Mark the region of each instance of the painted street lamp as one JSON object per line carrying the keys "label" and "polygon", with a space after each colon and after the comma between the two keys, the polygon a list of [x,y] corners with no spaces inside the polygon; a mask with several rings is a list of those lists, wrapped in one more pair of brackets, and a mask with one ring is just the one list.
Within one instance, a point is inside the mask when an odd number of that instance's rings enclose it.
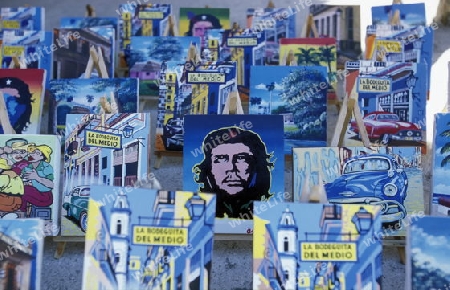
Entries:
{"label": "painted street lamp", "polygon": [[364,207],[361,207],[359,211],[355,213],[355,214],[352,219],[352,223],[354,223],[357,230],[360,235],[366,234],[370,229],[372,225],[373,221],[373,217],[372,213],[368,212]]}
{"label": "painted street lamp", "polygon": [[127,125],[123,128],[122,132],[124,137],[127,138],[133,137],[132,136],[134,131],[134,127],[129,125],[127,122]]}
{"label": "painted street lamp", "polygon": [[190,199],[186,202],[185,206],[188,210],[190,215],[193,220],[198,220],[202,215],[205,209],[206,205],[206,201],[202,198],[196,193],[194,193],[194,194],[191,199]]}
{"label": "painted street lamp", "polygon": [[411,89],[415,87],[416,83],[418,78],[414,76],[415,75],[411,72],[407,79],[406,78],[406,83],[407,87]]}

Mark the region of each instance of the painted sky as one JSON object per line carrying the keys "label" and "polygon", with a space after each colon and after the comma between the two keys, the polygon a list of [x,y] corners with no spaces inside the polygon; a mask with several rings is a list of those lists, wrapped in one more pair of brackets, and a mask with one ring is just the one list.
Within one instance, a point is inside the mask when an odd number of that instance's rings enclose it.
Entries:
{"label": "painted sky", "polygon": [[[270,94],[265,85],[271,84],[271,82],[275,82],[275,88],[272,94],[272,104],[273,108],[283,105],[287,105],[287,103],[281,100],[280,94],[283,88],[282,83],[282,79],[288,76],[290,72],[299,69],[319,70],[326,79],[327,75],[327,68],[320,66],[252,66],[250,69],[250,98],[262,98],[261,105],[268,105],[270,101]],[[256,113],[258,112],[253,110],[258,107],[249,105],[249,113]]]}
{"label": "painted sky", "polygon": [[[111,40],[112,43],[114,43],[114,35],[115,31],[114,28],[110,27],[107,27],[102,26],[98,27],[95,27],[85,28],[100,35]],[[114,46],[115,45],[111,46],[114,47]]]}
{"label": "painted sky", "polygon": [[14,239],[23,243],[30,241],[34,241],[43,244],[44,240],[43,238],[44,236],[43,222],[41,220],[31,219],[11,219],[13,220],[5,219],[0,219],[0,231],[6,235]]}
{"label": "painted sky", "polygon": [[[73,106],[74,103],[85,105],[90,107],[95,105],[99,102],[100,98],[106,95],[110,97],[115,90],[115,84],[105,88],[103,91],[99,92],[95,91],[92,85],[100,79],[70,79],[70,82],[74,84],[73,87],[78,89],[72,94],[73,98],[73,102],[67,102],[63,100],[57,105],[59,106],[64,105],[62,104]],[[118,86],[122,88],[124,84],[122,83],[130,82],[130,80],[116,78],[115,81],[120,85]],[[58,81],[63,83],[67,80],[51,80],[49,86],[58,85]],[[131,82],[135,82],[132,88],[135,88],[137,97],[138,83],[136,78]],[[86,97],[88,95],[94,96],[94,102],[89,103]],[[60,92],[65,94],[67,92]],[[59,98],[56,95],[55,98]],[[138,97],[135,101],[137,102]]]}
{"label": "painted sky", "polygon": [[43,31],[27,30],[21,30],[20,32],[24,31],[23,32],[23,36],[22,33],[18,33],[19,31],[17,30],[5,30],[3,33],[3,43],[4,45],[9,44],[19,44],[24,42],[24,40],[31,39],[39,39],[41,43],[42,41],[43,43],[45,36],[45,32]]}
{"label": "painted sky", "polygon": [[81,28],[94,21],[100,21],[103,23],[110,23],[113,27],[117,27],[118,25],[118,18],[114,17],[88,17],[90,18],[82,17],[62,17],[60,20],[60,28]]}
{"label": "painted sky", "polygon": [[422,265],[426,262],[430,262],[430,266],[438,268],[446,272],[448,277],[450,273],[450,219],[443,217],[435,217],[427,216],[416,220],[411,227],[411,231],[409,235],[411,244],[411,253]]}
{"label": "painted sky", "polygon": [[200,44],[200,37],[177,36],[173,37],[169,36],[132,36],[131,38],[130,49],[133,51],[138,51],[142,52],[144,56],[148,56],[148,60],[153,60],[149,55],[149,49],[154,43],[155,39],[160,38],[165,39],[170,38],[176,38],[183,48],[183,52],[181,54],[179,59],[173,59],[173,61],[185,61],[188,54],[188,51],[191,43]]}
{"label": "painted sky", "polygon": [[385,9],[387,7],[392,7],[392,10],[400,10],[401,15],[404,15],[404,19],[401,19],[401,24],[405,26],[409,26],[426,25],[425,8],[425,3],[418,3],[416,4],[398,4],[386,6],[380,6],[372,7],[372,18],[373,22],[377,21],[377,20],[384,24],[389,24],[388,19],[388,15]]}
{"label": "painted sky", "polygon": [[450,189],[449,174],[450,164],[449,164],[441,168],[441,161],[450,153],[441,154],[441,150],[444,145],[448,142],[450,142],[450,137],[444,137],[439,135],[446,130],[450,130],[450,126],[446,125],[450,122],[450,114],[444,114],[443,113],[435,115],[435,123],[434,146],[434,153],[433,160],[434,158],[433,179],[433,193],[446,194],[450,194]]}

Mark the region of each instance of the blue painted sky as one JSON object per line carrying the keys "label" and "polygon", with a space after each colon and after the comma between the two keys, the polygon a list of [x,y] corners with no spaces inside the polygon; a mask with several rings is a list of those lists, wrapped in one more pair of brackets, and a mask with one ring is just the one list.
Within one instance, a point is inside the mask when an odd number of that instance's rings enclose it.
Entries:
{"label": "blue painted sky", "polygon": [[[322,211],[323,204],[313,204],[291,203],[280,203],[276,204],[271,202],[274,205],[270,210],[260,211],[260,215],[255,212],[255,215],[260,218],[265,219],[270,221],[270,227],[276,239],[276,234],[278,225],[282,214],[287,208],[294,213],[294,217],[298,226],[299,230],[299,240],[305,239],[304,232],[317,233],[321,231],[320,225],[319,227]],[[261,208],[261,202],[255,203],[255,208]],[[309,222],[304,222],[307,220]]]}
{"label": "blue painted sky", "polygon": [[206,32],[206,37],[207,35],[208,39],[222,40],[222,33],[225,31],[222,29],[208,29]]}
{"label": "blue painted sky", "polygon": [[[92,78],[94,79],[70,79],[70,82],[73,83],[77,90],[76,92],[72,94],[73,98],[73,101],[68,103],[62,101],[57,105],[76,103],[82,104],[88,106],[92,106],[97,105],[101,97],[106,95],[109,97],[111,93],[115,91],[115,85],[107,87],[102,91],[98,92],[92,89],[92,84],[99,81],[99,79]],[[61,82],[62,84],[67,80],[61,79],[63,80],[51,80],[49,86],[56,85]],[[138,90],[138,83],[135,78],[133,87],[136,91],[136,96],[138,96],[137,90]],[[86,96],[90,95],[94,96],[94,101],[90,103],[88,102]],[[116,78],[116,83],[121,83],[125,83],[126,79]],[[66,92],[60,92],[65,94]],[[121,84],[120,87],[124,86]],[[55,96],[56,98],[59,96]],[[136,102],[138,98],[137,97]]]}
{"label": "blue painted sky", "polygon": [[[272,105],[274,109],[282,105],[287,105],[287,103],[281,100],[279,95],[282,91],[282,79],[288,76],[291,71],[306,68],[312,70],[320,70],[326,79],[327,75],[327,71],[326,67],[320,66],[252,66],[250,69],[250,98],[262,98],[261,105],[269,105],[270,96],[269,92],[266,88],[266,85],[275,82],[275,88],[272,94]],[[249,113],[258,113],[254,111],[256,106],[249,105]]]}
{"label": "blue painted sky", "polygon": [[380,6],[372,7],[372,21],[380,21],[384,24],[389,24],[388,19],[388,15],[385,9],[387,7],[392,7],[392,10],[400,10],[400,14],[404,15],[404,19],[401,19],[401,24],[405,26],[411,26],[424,25],[426,24],[425,9],[425,3],[418,3],[416,4],[399,4],[384,6]]}
{"label": "blue painted sky", "polygon": [[446,125],[450,122],[450,114],[436,114],[436,126],[434,138],[434,151],[433,186],[433,193],[446,194],[450,194],[450,181],[449,183],[450,164],[444,167],[441,167],[441,163],[444,158],[450,153],[444,154],[440,153],[441,148],[448,142],[450,142],[450,137],[443,137],[438,135],[444,131],[450,129],[450,126]]}
{"label": "blue painted sky", "polygon": [[103,23],[110,23],[112,26],[117,27],[118,25],[118,18],[116,17],[88,17],[90,18],[82,17],[62,17],[60,20],[60,27],[63,28],[80,28],[93,21],[100,21]]}
{"label": "blue painted sky", "polygon": [[33,241],[43,244],[44,242],[43,224],[41,221],[33,219],[0,219],[0,232],[2,232],[6,235],[9,236],[18,241],[24,242]]}
{"label": "blue painted sky", "polygon": [[411,252],[415,257],[415,258],[422,263],[429,262],[431,266],[439,268],[447,273],[448,277],[450,274],[450,219],[443,217],[436,217],[426,216],[415,221],[411,228],[410,238],[411,240]]}
{"label": "blue painted sky", "polygon": [[[114,28],[110,27],[89,27],[91,28],[86,28],[106,38],[110,38],[113,44],[114,42],[114,38],[115,32]],[[113,46],[114,48],[114,45]]]}
{"label": "blue painted sky", "polygon": [[132,36],[131,38],[130,49],[133,51],[140,51],[145,55],[143,56],[148,56],[148,61],[153,59],[149,56],[149,47],[154,44],[155,39],[160,38],[176,38],[179,42],[183,48],[183,52],[181,53],[181,57],[178,59],[173,59],[173,61],[180,61],[185,60],[187,55],[190,44],[193,43],[200,44],[200,37],[188,36],[177,36],[173,37],[167,36]]}

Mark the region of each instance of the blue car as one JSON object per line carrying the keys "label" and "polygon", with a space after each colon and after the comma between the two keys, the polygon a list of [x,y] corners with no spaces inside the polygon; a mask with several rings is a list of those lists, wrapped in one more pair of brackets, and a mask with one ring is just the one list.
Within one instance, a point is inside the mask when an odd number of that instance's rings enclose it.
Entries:
{"label": "blue car", "polygon": [[398,222],[405,218],[407,213],[404,204],[407,193],[408,183],[408,178],[403,168],[391,155],[379,154],[372,154],[368,155],[362,155],[349,158],[343,166],[342,175],[331,183],[325,184],[325,188],[329,203],[339,203],[343,204],[352,203],[377,205],[381,205],[382,222],[391,224]]}
{"label": "blue car", "polygon": [[84,185],[82,186],[78,186],[74,187],[71,191],[67,193],[64,199],[62,207],[66,210],[66,217],[73,220],[77,222],[83,232],[85,232],[87,228],[88,207],[88,203],[90,195],[90,185]]}

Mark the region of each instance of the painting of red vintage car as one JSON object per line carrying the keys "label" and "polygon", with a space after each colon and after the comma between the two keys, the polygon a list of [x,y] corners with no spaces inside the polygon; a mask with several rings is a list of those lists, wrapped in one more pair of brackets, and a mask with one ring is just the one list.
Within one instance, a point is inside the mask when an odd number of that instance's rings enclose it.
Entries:
{"label": "painting of red vintage car", "polygon": [[[420,126],[414,123],[401,120],[397,114],[383,111],[375,111],[364,116],[363,121],[370,140],[378,140],[383,145],[387,145],[392,141],[409,141],[418,142],[422,141],[422,134]],[[361,140],[359,129],[355,120],[350,122],[350,130],[354,132]]]}

